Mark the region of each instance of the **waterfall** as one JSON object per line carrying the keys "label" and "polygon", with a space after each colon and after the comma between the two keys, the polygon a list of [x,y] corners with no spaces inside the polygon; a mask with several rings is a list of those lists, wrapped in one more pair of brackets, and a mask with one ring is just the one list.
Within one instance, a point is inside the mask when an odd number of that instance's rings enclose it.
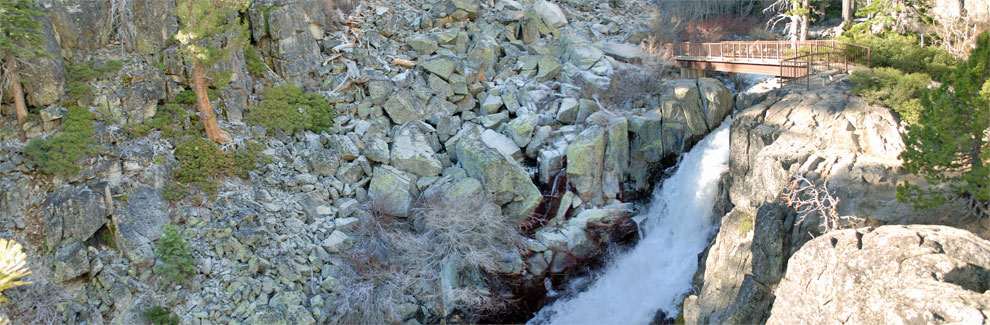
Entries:
{"label": "waterfall", "polygon": [[596,278],[594,283],[584,291],[559,300],[539,311],[529,324],[648,324],[658,309],[671,317],[679,312],[677,305],[689,292],[693,275],[697,269],[697,256],[705,249],[716,229],[713,219],[713,208],[721,175],[728,170],[730,116],[715,130],[684,155],[675,173],[654,190],[651,204],[645,213],[648,219],[644,238],[631,250],[614,258]]}

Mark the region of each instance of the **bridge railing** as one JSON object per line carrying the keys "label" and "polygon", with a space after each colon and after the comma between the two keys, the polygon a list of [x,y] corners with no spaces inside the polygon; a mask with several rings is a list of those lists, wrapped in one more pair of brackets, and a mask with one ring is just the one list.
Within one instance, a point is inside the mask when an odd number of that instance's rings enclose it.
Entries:
{"label": "bridge railing", "polygon": [[702,58],[706,60],[722,60],[726,61],[743,60],[758,60],[779,61],[792,59],[814,53],[819,50],[826,49],[830,51],[840,51],[847,62],[871,66],[871,51],[868,47],[831,40],[810,40],[808,41],[735,41],[704,43],[685,42],[681,43],[671,43],[671,54],[676,57],[691,57]]}

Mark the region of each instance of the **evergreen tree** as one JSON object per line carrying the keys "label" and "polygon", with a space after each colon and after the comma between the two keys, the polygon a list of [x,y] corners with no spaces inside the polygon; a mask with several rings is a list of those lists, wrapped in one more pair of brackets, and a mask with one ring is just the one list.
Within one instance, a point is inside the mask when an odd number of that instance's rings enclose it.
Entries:
{"label": "evergreen tree", "polygon": [[220,130],[209,100],[204,72],[206,68],[229,56],[234,51],[240,51],[246,41],[246,26],[241,23],[239,17],[228,17],[246,9],[249,4],[249,0],[179,0],[177,4],[177,16],[179,20],[179,30],[175,37],[180,42],[184,58],[192,64],[192,74],[193,90],[196,94],[197,104],[207,137],[219,143],[231,142],[230,134]]}
{"label": "evergreen tree", "polygon": [[19,68],[30,64],[28,60],[37,57],[46,57],[50,55],[43,50],[44,37],[39,34],[41,24],[35,17],[43,14],[30,8],[33,6],[32,0],[0,0],[0,93],[9,87],[12,91],[18,124],[23,124],[27,115],[23,89],[20,83],[20,72]]}
{"label": "evergreen tree", "polygon": [[981,216],[990,216],[990,130],[990,32],[984,32],[978,39],[976,48],[972,51],[968,61],[958,65],[946,83],[922,97],[923,110],[918,122],[909,126],[904,138],[906,149],[901,155],[906,171],[923,177],[934,186],[924,189],[906,182],[898,186],[898,199],[913,202],[916,208],[932,208],[940,206],[948,199],[959,198],[966,200],[971,212]]}

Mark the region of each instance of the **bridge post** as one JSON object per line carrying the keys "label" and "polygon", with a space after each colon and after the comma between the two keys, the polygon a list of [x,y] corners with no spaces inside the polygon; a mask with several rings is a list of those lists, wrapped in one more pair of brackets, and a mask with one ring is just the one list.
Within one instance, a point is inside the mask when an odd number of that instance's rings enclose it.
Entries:
{"label": "bridge post", "polygon": [[706,76],[705,69],[681,68],[680,71],[682,79],[697,79],[702,78]]}

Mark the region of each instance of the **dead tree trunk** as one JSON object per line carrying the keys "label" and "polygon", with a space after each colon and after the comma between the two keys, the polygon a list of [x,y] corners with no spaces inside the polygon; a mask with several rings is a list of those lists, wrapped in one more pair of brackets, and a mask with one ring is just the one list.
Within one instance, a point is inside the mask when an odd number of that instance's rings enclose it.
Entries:
{"label": "dead tree trunk", "polygon": [[810,17],[810,0],[803,0],[802,4],[802,8],[803,12],[801,16],[801,20],[800,41],[806,41],[807,39],[808,30]]}
{"label": "dead tree trunk", "polygon": [[851,0],[842,0],[842,17],[843,21],[847,24],[851,23],[851,22],[853,18],[853,1]]}
{"label": "dead tree trunk", "polygon": [[23,89],[20,82],[19,73],[16,62],[8,61],[9,69],[6,71],[8,80],[10,81],[18,125],[23,125],[27,117],[27,113]]}
{"label": "dead tree trunk", "polygon": [[221,144],[227,143],[232,140],[229,134],[219,128],[217,121],[211,106],[207,91],[203,74],[203,67],[198,63],[193,62],[193,89],[196,95],[197,100],[197,104],[207,137]]}

